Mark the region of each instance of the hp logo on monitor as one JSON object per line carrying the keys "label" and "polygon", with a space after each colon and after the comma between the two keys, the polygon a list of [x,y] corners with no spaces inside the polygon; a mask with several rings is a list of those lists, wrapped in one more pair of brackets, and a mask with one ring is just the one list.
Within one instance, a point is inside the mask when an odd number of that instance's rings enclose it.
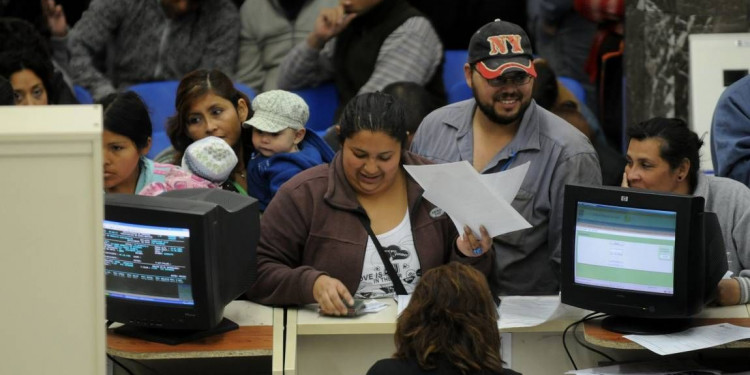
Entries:
{"label": "hp logo on monitor", "polygon": [[622,202],[628,202],[628,196],[621,196],[620,198]]}

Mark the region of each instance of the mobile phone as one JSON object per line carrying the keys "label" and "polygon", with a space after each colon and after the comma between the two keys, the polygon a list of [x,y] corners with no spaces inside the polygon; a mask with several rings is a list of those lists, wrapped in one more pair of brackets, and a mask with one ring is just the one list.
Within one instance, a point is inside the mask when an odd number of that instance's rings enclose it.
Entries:
{"label": "mobile phone", "polygon": [[359,299],[354,299],[354,301],[353,305],[349,306],[347,306],[347,312],[346,316],[356,316],[360,315],[363,311],[365,306],[364,301],[365,300]]}
{"label": "mobile phone", "polygon": [[364,310],[365,306],[364,300],[360,299],[354,299],[354,304],[350,305],[342,299],[342,303],[347,307],[347,313],[343,315],[334,315],[324,314],[321,309],[320,314],[331,317],[354,317],[362,314]]}

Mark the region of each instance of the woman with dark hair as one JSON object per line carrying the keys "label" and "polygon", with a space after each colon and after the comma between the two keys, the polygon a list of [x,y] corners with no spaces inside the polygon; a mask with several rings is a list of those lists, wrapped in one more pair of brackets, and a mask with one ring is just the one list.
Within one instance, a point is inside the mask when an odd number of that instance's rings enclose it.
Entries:
{"label": "woman with dark hair", "polygon": [[238,192],[247,196],[247,180],[246,165],[252,153],[252,129],[244,129],[241,124],[252,116],[252,111],[249,106],[250,100],[245,94],[237,90],[229,77],[217,70],[196,70],[183,77],[178,86],[175,103],[176,115],[168,120],[167,133],[176,152],[173,164],[179,164],[187,147],[195,141],[211,136],[220,137],[231,146],[236,154],[238,161],[229,179],[221,186],[225,189]]}
{"label": "woman with dark hair", "polygon": [[743,184],[731,179],[705,175],[699,172],[699,151],[703,143],[694,132],[688,129],[687,124],[679,119],[657,117],[629,127],[627,133],[629,144],[627,155],[627,163],[623,177],[622,186],[640,188],[665,192],[701,196],[705,198],[705,210],[716,213],[718,217],[727,254],[728,268],[736,277],[721,280],[718,286],[717,302],[721,305],[746,304],[750,301],[750,189]]}
{"label": "woman with dark hair", "polygon": [[18,105],[76,104],[78,103],[60,73],[56,72],[50,55],[49,48],[43,38],[31,24],[23,20],[11,18],[0,18],[0,76],[9,80],[14,89],[15,101]]}
{"label": "woman with dark hair", "polygon": [[519,374],[513,370],[503,369],[500,354],[500,335],[497,325],[498,313],[486,279],[481,273],[471,267],[454,262],[426,271],[411,297],[409,304],[398,318],[395,336],[396,352],[392,358],[378,361],[368,370],[367,375],[414,374],[462,374]]}
{"label": "woman with dark hair", "polygon": [[423,190],[406,172],[403,165],[422,165],[430,162],[405,150],[404,145],[406,137],[404,108],[396,99],[389,95],[378,92],[356,96],[346,106],[341,117],[339,137],[342,147],[329,165],[321,165],[302,171],[283,185],[268,206],[261,220],[261,235],[257,251],[258,261],[258,277],[248,294],[252,299],[264,304],[283,305],[318,303],[323,314],[344,315],[353,301],[352,296],[359,298],[385,297],[412,291],[424,271],[454,260],[470,263],[488,274],[493,264],[492,241],[485,229],[481,228],[482,239],[477,239],[467,227],[461,239],[448,216],[422,197]]}
{"label": "woman with dark hair", "polygon": [[151,146],[152,125],[146,106],[135,92],[130,91],[122,93],[110,94],[102,99],[100,103],[103,107],[102,158],[103,166],[104,188],[107,193],[118,193],[152,195],[168,190],[188,188],[211,188],[216,186],[173,165],[157,163],[145,158]]}
{"label": "woman with dark hair", "polygon": [[45,105],[50,104],[50,94],[48,90],[53,72],[53,68],[51,62],[42,58],[28,50],[4,53],[0,55],[0,75],[8,80],[13,88],[15,105]]}

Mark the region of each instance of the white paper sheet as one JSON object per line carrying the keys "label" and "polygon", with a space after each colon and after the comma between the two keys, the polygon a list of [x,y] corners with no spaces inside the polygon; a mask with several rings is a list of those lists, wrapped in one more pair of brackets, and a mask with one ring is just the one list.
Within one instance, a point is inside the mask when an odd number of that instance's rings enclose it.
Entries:
{"label": "white paper sheet", "polygon": [[494,173],[484,174],[478,174],[479,178],[491,192],[496,193],[497,197],[509,203],[511,203],[517,194],[526,175],[530,166],[530,161],[508,170]]}
{"label": "white paper sheet", "polygon": [[491,237],[514,231],[532,227],[510,204],[517,193],[529,167],[529,162],[510,170],[491,174],[481,175],[466,161],[452,163],[417,166],[404,166],[407,171],[425,190],[424,197],[447,213],[453,221],[459,233],[463,233],[464,226],[468,225],[477,237],[480,237],[479,226],[484,225]]}
{"label": "white paper sheet", "polygon": [[[360,313],[361,314],[367,314],[380,312],[388,307],[389,305],[376,299],[370,299],[364,301],[364,306]],[[316,304],[309,304],[304,306],[304,309],[312,311],[315,311],[324,316],[327,314],[321,314],[319,304],[315,303]]]}
{"label": "white paper sheet", "polygon": [[364,302],[364,308],[362,312],[363,313],[375,313],[380,311],[388,307],[388,305],[387,304],[382,302],[375,299],[369,299]]}
{"label": "white paper sheet", "polygon": [[411,293],[407,295],[398,295],[394,296],[397,302],[397,316],[399,316],[409,303],[411,297]]}
{"label": "white paper sheet", "polygon": [[587,311],[560,303],[560,299],[559,295],[553,295],[551,296],[509,296],[501,297],[501,303],[498,309],[499,316],[498,327],[501,329],[536,326],[548,321],[556,319],[565,316],[569,316],[577,319],[583,317]]}
{"label": "white paper sheet", "polygon": [[718,324],[691,328],[682,332],[662,335],[624,335],[623,337],[635,342],[648,349],[660,355],[666,355],[696,350],[716,346],[743,339],[750,339],[750,328],[738,326],[727,323]]}
{"label": "white paper sheet", "polygon": [[564,374],[570,374],[581,375],[585,374],[598,375],[613,375],[617,374],[638,375],[657,375],[700,374],[721,374],[720,371],[710,369],[703,366],[692,360],[683,358],[677,359],[670,358],[662,360],[620,364],[595,368],[568,371]]}

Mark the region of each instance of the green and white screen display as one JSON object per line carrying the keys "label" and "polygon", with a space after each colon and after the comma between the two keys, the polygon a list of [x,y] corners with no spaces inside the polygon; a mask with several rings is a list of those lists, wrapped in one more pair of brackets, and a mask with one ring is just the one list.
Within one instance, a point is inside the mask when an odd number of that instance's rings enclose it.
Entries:
{"label": "green and white screen display", "polygon": [[670,295],[674,294],[674,266],[675,244],[676,212],[623,207],[582,202],[578,201],[575,238],[575,262],[574,279],[576,283],[631,291],[639,291]]}

